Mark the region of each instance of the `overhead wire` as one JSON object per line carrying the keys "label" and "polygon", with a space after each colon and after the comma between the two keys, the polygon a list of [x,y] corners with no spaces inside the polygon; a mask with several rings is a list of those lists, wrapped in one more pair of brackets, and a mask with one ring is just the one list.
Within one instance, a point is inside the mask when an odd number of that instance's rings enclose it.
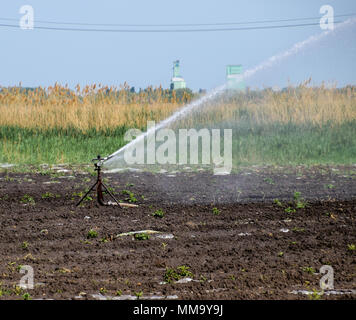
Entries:
{"label": "overhead wire", "polygon": [[[66,22],[43,20],[35,20],[36,24],[33,29],[45,30],[83,32],[101,32],[134,33],[156,33],[199,32],[208,32],[254,30],[303,27],[319,25],[319,21],[320,17],[306,17],[302,18],[279,19],[273,20],[262,20],[238,22],[197,23],[171,24],[118,24],[106,23],[108,24],[94,23]],[[277,23],[299,21],[313,20],[318,18],[318,22],[313,22],[289,24],[283,24],[248,26],[244,26],[242,25]],[[118,29],[99,28],[63,27],[63,25],[81,26],[112,27],[126,27]],[[0,23],[0,27],[15,28],[20,28],[18,24]],[[349,17],[356,16],[356,13],[335,15],[334,18]],[[0,21],[18,21],[18,19],[0,17]],[[185,28],[187,27],[211,27],[209,28]],[[40,24],[46,24],[53,25],[55,26],[37,25]],[[333,23],[340,23],[344,21],[337,21]],[[146,29],[146,27],[150,27],[152,29]],[[215,28],[220,26],[223,28]],[[162,29],[163,26],[167,29]],[[137,29],[130,29],[134,27]]]}

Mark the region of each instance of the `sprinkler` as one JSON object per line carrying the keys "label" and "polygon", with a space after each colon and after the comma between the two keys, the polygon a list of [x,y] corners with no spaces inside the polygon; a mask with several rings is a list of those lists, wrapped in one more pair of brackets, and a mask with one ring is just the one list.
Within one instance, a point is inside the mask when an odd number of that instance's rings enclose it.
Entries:
{"label": "sprinkler", "polygon": [[93,170],[97,171],[97,179],[95,183],[89,190],[80,200],[77,204],[78,207],[80,204],[92,190],[96,187],[97,195],[97,199],[98,203],[102,206],[105,206],[110,205],[104,202],[103,193],[103,189],[111,196],[116,203],[120,206],[120,204],[116,198],[114,196],[108,189],[106,185],[102,182],[101,177],[101,166],[103,165],[104,161],[108,160],[109,157],[105,158],[101,158],[100,154],[99,156],[98,154],[97,158],[91,160],[94,164],[95,169]]}

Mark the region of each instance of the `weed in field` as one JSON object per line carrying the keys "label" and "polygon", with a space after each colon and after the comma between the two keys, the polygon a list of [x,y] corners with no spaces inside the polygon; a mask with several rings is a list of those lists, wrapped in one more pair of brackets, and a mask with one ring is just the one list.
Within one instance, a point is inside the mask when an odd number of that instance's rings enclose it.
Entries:
{"label": "weed in field", "polygon": [[305,272],[306,272],[310,274],[314,274],[316,272],[314,268],[312,267],[303,267],[302,271],[303,270]]}
{"label": "weed in field", "polygon": [[29,243],[26,241],[24,241],[21,245],[22,248],[24,249],[28,249]]}
{"label": "weed in field", "polygon": [[47,193],[41,195],[41,198],[44,199],[54,198],[58,198],[61,196],[57,194],[56,195],[49,192],[45,192]]}
{"label": "weed in field", "polygon": [[24,204],[28,204],[35,205],[35,201],[33,197],[27,194],[26,194],[21,198],[20,202]]}
{"label": "weed in field", "polygon": [[[111,187],[107,186],[108,191],[112,193],[113,194],[115,194],[116,193],[113,187]],[[107,194],[108,194],[108,193],[105,189],[103,192]]]}
{"label": "weed in field", "polygon": [[294,194],[295,207],[298,209],[303,208],[305,208],[307,206],[307,202],[303,199],[301,197],[301,193],[296,191]]}
{"label": "weed in field", "polygon": [[[71,200],[75,200],[75,196],[76,197],[82,198],[84,195],[88,190],[83,191],[85,192],[74,192],[72,195],[72,196]],[[89,195],[87,195],[84,199],[83,201],[91,201],[94,199]]]}
{"label": "weed in field", "polygon": [[297,210],[291,207],[287,207],[285,210],[286,213],[295,213],[296,211]]}
{"label": "weed in field", "polygon": [[71,273],[71,270],[67,268],[61,267],[63,268],[57,268],[56,271],[62,274]]}
{"label": "weed in field", "polygon": [[147,240],[151,237],[146,233],[136,233],[134,236],[135,239],[138,240]]}
{"label": "weed in field", "polygon": [[37,260],[35,259],[37,258],[33,257],[34,256],[30,253],[26,254],[23,258],[23,260],[28,261],[32,261],[32,262]]}
{"label": "weed in field", "polygon": [[348,244],[348,246],[347,246],[349,251],[355,251],[356,249],[356,245],[354,244]]}
{"label": "weed in field", "polygon": [[310,300],[320,300],[322,297],[324,293],[323,292],[322,290],[321,292],[317,291],[314,287],[313,291],[314,292],[308,295]]}
{"label": "weed in field", "polygon": [[19,270],[21,270],[23,266],[21,265],[19,265],[16,267],[16,271],[19,272],[21,271]]}
{"label": "weed in field", "polygon": [[[305,208],[307,206],[307,202],[302,198],[301,197],[301,193],[297,191],[296,191],[293,196],[293,202],[289,202],[289,206],[284,209],[285,212],[288,213],[294,213],[299,209]],[[280,207],[283,207],[283,205],[278,199],[274,199],[274,203]]]}
{"label": "weed in field", "polygon": [[7,175],[4,177],[4,180],[7,182],[11,182],[15,180],[14,178],[10,177]]}
{"label": "weed in field", "polygon": [[121,290],[117,290],[116,292],[116,296],[121,296],[122,295],[122,291]]}
{"label": "weed in field", "polygon": [[30,294],[26,292],[26,294],[25,292],[22,296],[23,300],[30,300],[31,299]]}
{"label": "weed in field", "polygon": [[153,214],[152,212],[152,216],[162,218],[164,217],[165,213],[162,209],[160,209],[156,210]]}
{"label": "weed in field", "polygon": [[267,178],[264,179],[265,182],[271,185],[274,185],[274,182],[272,178],[267,177]]}
{"label": "weed in field", "polygon": [[304,232],[306,230],[304,228],[294,227],[293,226],[292,231],[300,233]]}
{"label": "weed in field", "polygon": [[11,295],[12,291],[9,289],[4,288],[2,287],[2,283],[0,283],[0,297],[4,296]]}
{"label": "weed in field", "polygon": [[295,191],[294,194],[294,200],[297,201],[299,200],[301,196],[301,192]]}
{"label": "weed in field", "polygon": [[14,285],[13,289],[13,293],[16,295],[21,295],[23,291],[23,290],[20,286]]}
{"label": "weed in field", "polygon": [[14,265],[16,265],[16,262],[8,262],[8,268],[10,271],[14,271],[15,269]]}
{"label": "weed in field", "polygon": [[134,193],[128,190],[123,190],[122,193],[129,196],[127,197],[129,198],[124,199],[127,200],[131,203],[135,203],[137,202],[137,198],[135,197]]}
{"label": "weed in field", "polygon": [[90,229],[87,234],[87,239],[91,239],[99,237],[98,236],[98,234],[96,230],[92,229]]}
{"label": "weed in field", "polygon": [[137,298],[138,301],[142,296],[143,295],[143,291],[139,291],[141,292],[134,292],[134,293]]}
{"label": "weed in field", "polygon": [[213,214],[215,215],[219,215],[220,214],[220,210],[218,208],[214,207],[212,210]]}
{"label": "weed in field", "polygon": [[177,281],[182,278],[188,277],[193,278],[193,276],[192,272],[189,271],[189,267],[183,265],[176,268],[176,269],[167,267],[164,276],[164,281],[166,281],[168,283],[172,283],[173,281]]}
{"label": "weed in field", "polygon": [[306,202],[302,201],[298,201],[296,204],[296,208],[299,209],[305,208],[306,206]]}

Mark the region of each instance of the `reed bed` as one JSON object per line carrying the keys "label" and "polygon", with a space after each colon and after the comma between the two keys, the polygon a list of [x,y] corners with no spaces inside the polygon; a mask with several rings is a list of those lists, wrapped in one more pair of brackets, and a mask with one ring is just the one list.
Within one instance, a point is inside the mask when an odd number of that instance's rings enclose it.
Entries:
{"label": "reed bed", "polygon": [[191,116],[184,120],[180,125],[195,127],[199,123],[202,125],[223,123],[238,124],[242,122],[248,122],[257,126],[264,126],[274,124],[288,124],[322,126],[326,124],[339,125],[345,122],[356,120],[356,87],[350,86],[342,89],[334,87],[329,89],[324,86],[316,87],[307,87],[308,81],[297,87],[290,87],[286,88],[282,91],[275,91],[268,89],[261,91],[249,91],[241,93],[227,93],[210,102]]}
{"label": "reed bed", "polygon": [[175,92],[158,88],[154,89],[150,87],[138,93],[131,92],[126,84],[119,88],[94,85],[83,87],[77,86],[75,92],[65,87],[57,85],[47,88],[38,88],[31,90],[18,88],[2,89],[0,93],[0,126],[15,126],[21,128],[45,130],[55,128],[65,129],[72,128],[77,129],[84,133],[92,129],[99,131],[104,131],[108,129],[114,129],[121,126],[132,127],[144,127],[147,120],[153,119],[160,120],[167,117],[183,103],[190,101],[191,97],[188,93],[183,92],[182,97],[178,98]]}
{"label": "reed bed", "polygon": [[[92,85],[81,89],[78,85],[75,91],[71,91],[67,88],[56,85],[45,89],[38,88],[30,91],[18,88],[4,89],[0,92],[0,126],[14,126],[22,128],[46,130],[55,128],[60,129],[74,128],[82,132],[86,132],[92,129],[99,131],[111,130],[121,126],[145,128],[147,120],[159,121],[168,117],[184,103],[190,102],[193,97],[186,95],[179,101],[173,92],[161,88],[151,89],[133,94],[127,87],[117,88],[99,87]],[[194,127],[197,123],[208,124],[229,121],[238,121],[243,118],[253,119],[257,124],[286,123],[322,125],[328,123],[338,124],[356,119],[356,88],[351,86],[343,89],[320,87],[308,87],[305,83],[295,88],[290,87],[280,92],[265,90],[261,92],[251,91],[238,94],[227,94],[207,104],[184,122],[188,126]]]}
{"label": "reed bed", "polygon": [[[135,93],[127,84],[117,87],[109,87],[95,84],[83,87],[77,86],[74,90],[56,84],[52,87],[30,89],[17,87],[13,88],[0,88],[0,162],[21,163],[82,163],[96,153],[110,154],[125,144],[123,137],[127,129],[134,128],[145,130],[148,119],[158,121],[166,118],[185,104],[199,97],[188,91],[176,91],[150,87]],[[202,106],[188,117],[171,125],[177,128],[197,128],[201,127],[232,128],[234,133],[233,150],[236,163],[252,164],[265,163],[356,163],[356,86],[340,88],[323,86],[311,88],[309,80],[296,87],[288,87],[280,91],[266,90],[239,92],[227,92]]]}

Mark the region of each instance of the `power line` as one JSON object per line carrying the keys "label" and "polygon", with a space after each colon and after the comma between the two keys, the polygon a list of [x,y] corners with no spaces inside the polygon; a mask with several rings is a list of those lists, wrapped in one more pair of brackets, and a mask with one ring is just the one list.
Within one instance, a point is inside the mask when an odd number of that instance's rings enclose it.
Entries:
{"label": "power line", "polygon": [[[66,31],[92,32],[99,32],[122,33],[177,33],[200,32],[211,32],[232,31],[255,30],[277,29],[282,28],[307,27],[305,26],[316,26],[321,23],[317,22],[315,23],[294,24],[282,25],[263,26],[247,27],[226,28],[192,29],[103,29],[81,28],[69,28],[57,27],[37,26],[33,29],[47,30]],[[17,28],[21,28],[17,25],[4,24],[0,24],[0,27]],[[344,21],[334,21],[335,24],[343,22]]]}
{"label": "power line", "polygon": [[[206,23],[197,23],[175,24],[125,24],[103,23],[85,23],[52,21],[44,20],[40,20],[36,19],[36,23],[47,24],[64,25],[91,26],[114,27],[181,27],[214,26],[223,26],[256,24],[271,23],[291,22],[295,21],[318,20],[320,19],[320,15],[319,17],[314,17],[292,18],[288,19],[266,20],[260,20],[240,22],[228,22]],[[333,16],[336,18],[345,17],[356,16],[356,13],[350,13],[348,14],[342,14]],[[4,18],[0,17],[0,20],[7,21],[18,21],[18,19],[12,18]]]}

